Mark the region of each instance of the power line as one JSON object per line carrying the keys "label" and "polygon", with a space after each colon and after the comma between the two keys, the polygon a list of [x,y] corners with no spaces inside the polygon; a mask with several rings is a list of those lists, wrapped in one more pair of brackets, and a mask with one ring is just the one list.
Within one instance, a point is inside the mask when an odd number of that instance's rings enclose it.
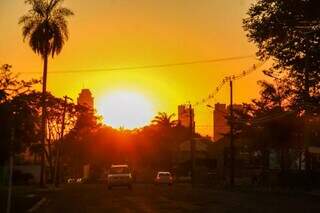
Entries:
{"label": "power line", "polygon": [[225,84],[231,80],[238,80],[244,77],[257,70],[264,65],[267,61],[264,61],[257,64],[255,64],[247,70],[245,70],[240,73],[236,75],[232,75],[224,77],[212,93],[211,93],[205,98],[201,99],[201,100],[194,103],[193,106],[198,106],[202,104],[206,103],[210,100],[215,98],[215,97],[220,91]]}
{"label": "power line", "polygon": [[[71,73],[93,72],[106,72],[113,71],[134,70],[148,69],[157,68],[163,68],[168,67],[183,66],[197,64],[202,64],[219,62],[228,61],[239,60],[254,57],[254,55],[242,55],[244,56],[239,56],[222,58],[203,60],[197,60],[186,62],[171,63],[163,64],[146,65],[136,66],[120,67],[108,68],[104,68],[84,69],[80,69],[60,70],[54,70],[48,73],[50,73],[50,74]],[[38,73],[42,73],[40,72],[21,72],[20,73],[27,74]]]}

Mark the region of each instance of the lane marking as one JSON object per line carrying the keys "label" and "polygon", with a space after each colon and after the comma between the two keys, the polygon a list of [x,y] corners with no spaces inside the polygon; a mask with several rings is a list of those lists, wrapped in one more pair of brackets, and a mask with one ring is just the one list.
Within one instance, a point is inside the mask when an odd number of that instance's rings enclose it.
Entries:
{"label": "lane marking", "polygon": [[131,203],[133,205],[137,208],[140,210],[138,211],[149,213],[153,213],[157,212],[155,211],[150,207],[152,206],[147,205],[143,197],[135,197],[131,196],[128,196],[124,197],[124,199]]}
{"label": "lane marking", "polygon": [[27,212],[35,212],[38,208],[39,210],[40,206],[44,204],[47,200],[46,198],[42,198],[41,200],[37,202],[34,206],[30,208]]}

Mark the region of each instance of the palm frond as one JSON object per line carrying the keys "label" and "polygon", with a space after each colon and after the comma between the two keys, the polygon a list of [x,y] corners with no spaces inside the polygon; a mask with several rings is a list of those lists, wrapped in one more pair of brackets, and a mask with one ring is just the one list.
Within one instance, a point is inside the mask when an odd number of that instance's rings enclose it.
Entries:
{"label": "palm frond", "polygon": [[61,6],[62,0],[25,0],[25,3],[31,5],[31,8],[26,15],[22,16],[19,20],[19,24],[23,25],[22,30],[23,39],[29,38],[29,44],[32,49],[35,53],[39,54],[43,57],[50,54],[54,57],[56,55],[60,53],[64,44],[66,40],[68,40],[69,35],[66,18],[74,14],[70,9]]}
{"label": "palm frond", "polygon": [[66,17],[74,15],[74,13],[69,9],[64,7],[60,7],[56,9],[55,9],[52,14],[54,15],[52,16],[56,16],[58,15],[64,17]]}
{"label": "palm frond", "polygon": [[19,18],[18,24],[24,24],[29,22],[33,20],[34,18],[32,15],[28,14],[27,15],[23,15],[23,16]]}
{"label": "palm frond", "polygon": [[64,40],[63,35],[61,31],[59,26],[55,23],[53,21],[52,26],[52,31],[53,37],[50,46],[51,54],[53,58],[55,54],[59,54],[61,51],[64,44]]}
{"label": "palm frond", "polygon": [[57,25],[63,35],[64,39],[67,40],[68,40],[69,36],[69,32],[68,30],[67,23],[66,19],[62,16],[61,15],[57,15],[52,18],[52,22],[56,25]]}
{"label": "palm frond", "polygon": [[175,113],[173,113],[168,116],[168,120],[171,120],[175,115]]}
{"label": "palm frond", "polygon": [[47,6],[48,11],[51,11],[65,0],[50,0],[49,4],[48,2],[48,8]]}
{"label": "palm frond", "polygon": [[27,22],[25,22],[22,30],[23,40],[24,40],[31,35],[38,24],[38,21],[36,20],[30,20]]}
{"label": "palm frond", "polygon": [[177,123],[177,121],[176,120],[172,120],[172,119],[175,115],[174,113],[169,115],[167,113],[163,112],[159,112],[158,115],[156,115],[152,121],[153,124],[159,125],[165,127],[172,127],[176,125]]}
{"label": "palm frond", "polygon": [[46,13],[46,7],[47,9],[46,1],[40,0],[27,0],[24,2],[32,6],[32,9],[28,12],[35,14],[33,15],[37,15],[41,17],[45,17]]}

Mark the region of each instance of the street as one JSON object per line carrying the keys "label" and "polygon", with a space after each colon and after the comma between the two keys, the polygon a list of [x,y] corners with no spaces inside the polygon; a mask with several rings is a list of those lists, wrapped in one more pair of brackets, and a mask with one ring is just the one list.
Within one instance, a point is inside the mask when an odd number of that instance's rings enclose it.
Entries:
{"label": "street", "polygon": [[105,184],[73,184],[65,185],[62,190],[48,195],[48,202],[41,207],[37,212],[45,213],[64,212],[72,213],[75,212],[79,213],[96,212],[241,212],[288,212],[292,213],[297,212],[319,212],[320,208],[319,197],[296,193],[281,193],[243,192],[219,191],[200,186],[193,188],[189,185],[157,186],[150,184],[135,184],[132,190],[125,188],[115,188],[108,190]]}

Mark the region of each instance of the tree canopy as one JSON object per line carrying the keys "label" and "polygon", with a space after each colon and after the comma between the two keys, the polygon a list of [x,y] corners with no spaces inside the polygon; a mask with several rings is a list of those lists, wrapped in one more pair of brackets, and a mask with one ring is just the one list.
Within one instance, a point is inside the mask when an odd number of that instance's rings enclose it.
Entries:
{"label": "tree canopy", "polygon": [[25,2],[31,6],[31,8],[26,15],[22,16],[19,21],[23,28],[22,32],[24,39],[29,39],[29,44],[32,49],[35,53],[40,54],[43,58],[50,54],[53,56],[60,53],[65,42],[69,36],[66,17],[73,15],[73,11],[60,5],[64,0],[52,0],[48,1],[42,0],[26,0]]}
{"label": "tree canopy", "polygon": [[293,97],[292,104],[301,108],[306,109],[310,105],[318,105],[320,94],[320,77],[319,73],[320,61],[320,12],[319,14],[320,2],[317,0],[267,0],[258,0],[252,4],[247,14],[247,17],[243,20],[244,28],[250,41],[256,44],[258,48],[257,56],[262,59],[272,58],[274,62],[272,68],[265,72],[266,74],[282,81],[290,91]]}

